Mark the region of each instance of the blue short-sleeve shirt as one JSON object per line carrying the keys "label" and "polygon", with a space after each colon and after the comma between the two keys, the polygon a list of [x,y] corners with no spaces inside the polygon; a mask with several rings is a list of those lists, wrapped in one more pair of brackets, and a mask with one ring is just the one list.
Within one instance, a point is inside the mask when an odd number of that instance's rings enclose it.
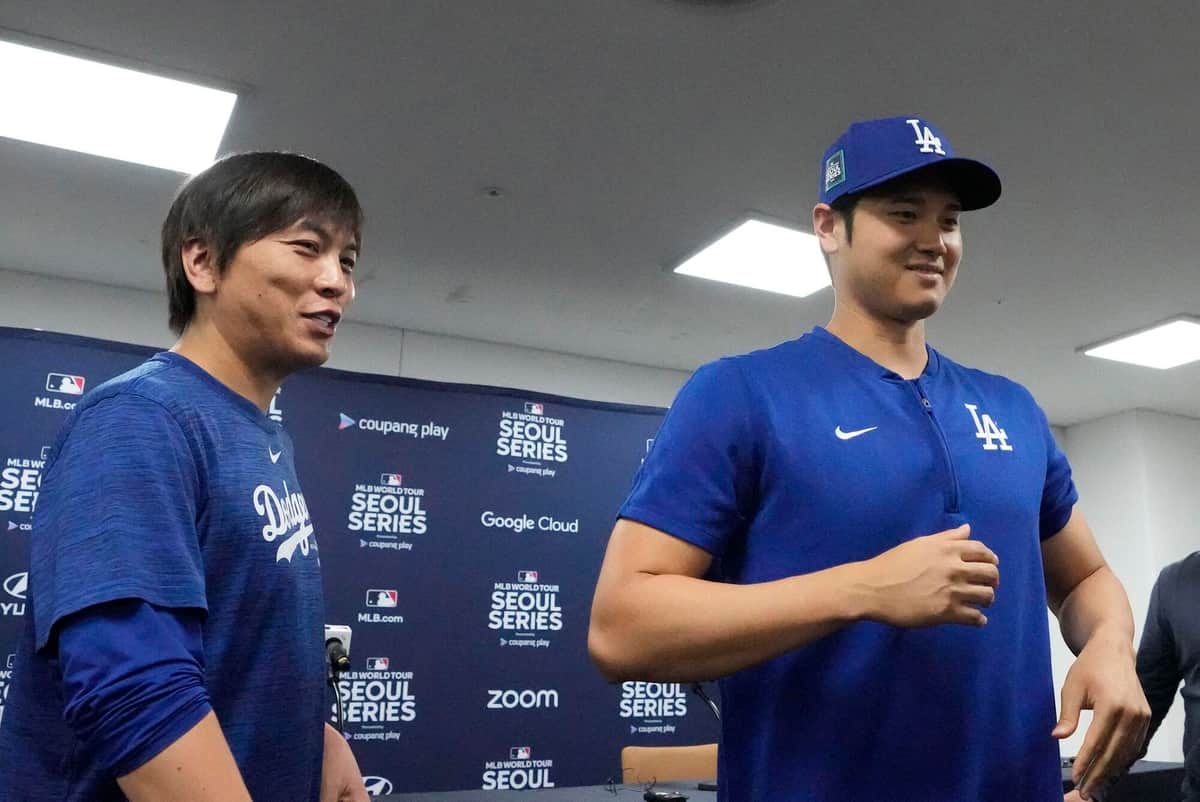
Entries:
{"label": "blue short-sleeve shirt", "polygon": [[684,387],[666,417],[620,514],[666,532],[713,553],[724,582],[763,583],[876,556],[905,541],[965,524],[1000,557],[1000,585],[984,628],[950,625],[908,630],[866,621],[722,680],[723,720],[719,797],[723,800],[898,800],[917,802],[1058,802],[1062,796],[1057,742],[1049,735],[1056,721],[1040,542],[1065,527],[1077,497],[1066,458],[1056,446],[1044,415],[1026,390],[1010,380],[958,365],[931,348],[924,374],[910,381],[875,363],[820,327],[796,341],[703,366]]}

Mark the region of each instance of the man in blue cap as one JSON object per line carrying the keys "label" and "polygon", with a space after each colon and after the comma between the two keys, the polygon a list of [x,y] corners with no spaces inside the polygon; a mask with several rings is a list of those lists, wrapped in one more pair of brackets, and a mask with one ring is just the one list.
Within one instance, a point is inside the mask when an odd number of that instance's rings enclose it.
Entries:
{"label": "man in blue cap", "polygon": [[[830,269],[836,299],[831,320],[794,341],[702,366],[678,394],[621,510],[598,581],[588,642],[593,658],[609,679],[703,680],[720,677],[724,712],[719,766],[720,800],[897,800],[903,802],[1051,802],[1063,799],[1057,741],[1074,733],[1081,708],[1095,711],[1074,768],[1084,799],[1125,768],[1140,748],[1149,713],[1134,670],[1131,611],[1123,588],[1108,568],[1080,511],[1067,459],[1057,447],[1043,413],[1026,389],[1007,379],[962,366],[926,345],[924,321],[939,309],[955,279],[963,251],[960,215],[996,202],[1002,187],[991,167],[956,155],[945,137],[925,118],[899,117],[853,124],[824,155],[812,225]],[[1048,602],[1077,658],[1063,686],[1061,717],[1056,717],[1045,606]]]}

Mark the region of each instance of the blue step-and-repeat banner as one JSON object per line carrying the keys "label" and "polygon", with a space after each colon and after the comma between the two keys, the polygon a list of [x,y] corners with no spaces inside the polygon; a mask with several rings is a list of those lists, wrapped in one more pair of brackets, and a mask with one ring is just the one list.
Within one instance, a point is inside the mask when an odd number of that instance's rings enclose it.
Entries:
{"label": "blue step-and-repeat banner", "polygon": [[[663,416],[661,409],[597,403],[499,388],[446,384],[320,369],[292,376],[274,399],[270,413],[286,427],[296,444],[297,468],[321,546],[328,622],[352,626],[352,668],[340,681],[347,736],[374,791],[557,787],[620,782],[619,751],[622,746],[714,742],[718,728],[710,712],[685,684],[606,683],[588,661],[586,635],[592,593],[612,521]],[[7,691],[18,633],[24,622],[28,544],[44,456],[65,416],[83,393],[144,360],[154,349],[66,335],[0,327],[0,660],[0,704]]]}

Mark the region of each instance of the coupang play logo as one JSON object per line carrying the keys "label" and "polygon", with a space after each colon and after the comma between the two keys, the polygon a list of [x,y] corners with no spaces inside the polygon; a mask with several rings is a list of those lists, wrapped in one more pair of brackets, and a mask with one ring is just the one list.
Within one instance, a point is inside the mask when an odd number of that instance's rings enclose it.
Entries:
{"label": "coupang play logo", "polygon": [[450,434],[450,427],[433,421],[419,422],[365,418],[356,418],[339,411],[338,431],[343,431],[353,428],[382,435],[397,435],[421,440],[433,439],[445,442]]}

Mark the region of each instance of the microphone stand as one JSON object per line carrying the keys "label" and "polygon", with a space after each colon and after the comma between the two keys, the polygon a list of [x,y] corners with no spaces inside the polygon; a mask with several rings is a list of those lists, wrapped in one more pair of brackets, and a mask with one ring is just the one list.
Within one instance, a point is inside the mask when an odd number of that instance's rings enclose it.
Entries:
{"label": "microphone stand", "polygon": [[[701,698],[705,703],[719,724],[721,721],[720,710],[716,704],[708,695],[700,682],[691,683],[691,688],[692,692]],[[699,790],[714,791],[718,790],[718,783],[699,782],[697,786]]]}

